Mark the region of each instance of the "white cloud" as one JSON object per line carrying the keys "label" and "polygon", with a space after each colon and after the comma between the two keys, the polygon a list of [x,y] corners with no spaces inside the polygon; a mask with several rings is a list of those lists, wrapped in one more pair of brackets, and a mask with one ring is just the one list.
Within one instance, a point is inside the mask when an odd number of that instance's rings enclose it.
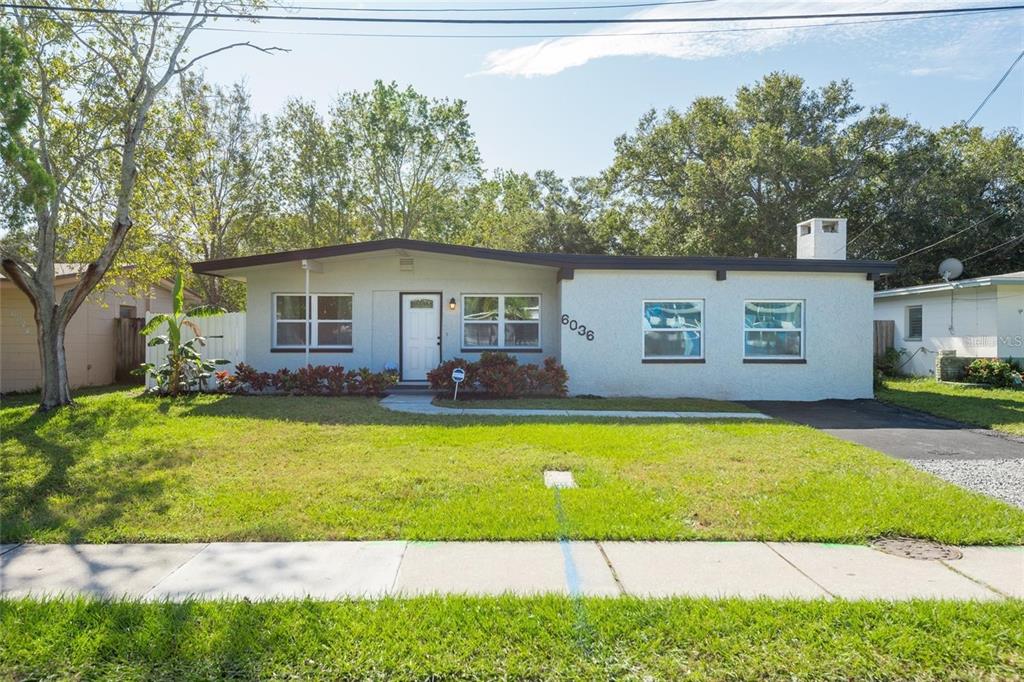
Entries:
{"label": "white cloud", "polygon": [[[603,26],[582,36],[544,39],[529,45],[491,51],[486,55],[481,73],[486,75],[541,76],[553,75],[596,59],[615,56],[657,56],[688,60],[697,60],[762,51],[784,45],[826,40],[838,41],[896,32],[906,27],[909,22],[881,18],[821,20],[778,20],[744,23],[709,22],[705,23],[659,23]],[[922,5],[914,0],[871,1],[867,0],[811,0],[800,2],[789,0],[766,0],[759,2],[715,2],[657,7],[632,14],[633,18],[661,19],[679,17],[742,15],[781,15],[921,9]],[[935,24],[956,21],[952,19],[932,19],[911,22],[930,30],[945,30]],[[929,8],[967,6],[961,1],[929,2]],[[989,15],[984,19],[971,20],[998,23],[1010,20],[1009,15]]]}
{"label": "white cloud", "polygon": [[945,66],[947,67],[919,67],[910,69],[907,73],[912,76],[919,77],[923,77],[947,73],[951,71],[952,67]]}

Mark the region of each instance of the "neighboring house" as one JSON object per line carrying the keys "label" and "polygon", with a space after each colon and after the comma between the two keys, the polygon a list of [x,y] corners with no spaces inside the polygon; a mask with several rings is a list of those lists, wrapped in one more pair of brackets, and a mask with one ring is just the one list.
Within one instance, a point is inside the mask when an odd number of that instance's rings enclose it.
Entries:
{"label": "neighboring house", "polygon": [[484,350],[505,350],[525,362],[540,362],[546,355],[558,358],[568,370],[570,392],[577,394],[710,397],[714,398],[812,400],[828,398],[864,398],[872,396],[872,280],[896,267],[888,262],[846,260],[846,220],[813,219],[797,226],[798,258],[650,257],[524,253],[395,239],[194,263],[193,271],[247,282],[246,362],[259,369],[298,368],[307,363],[378,369],[398,366],[402,382],[418,383],[443,360],[458,357],[477,359]]}
{"label": "neighboring house", "polygon": [[[65,337],[65,349],[71,387],[112,384],[115,379],[115,318],[143,318],[147,312],[171,312],[173,282],[165,281],[153,287],[149,296],[134,296],[115,289],[93,292],[69,321]],[[33,307],[27,296],[5,276],[0,275],[0,393],[34,390],[40,386],[41,372]],[[76,283],[85,266],[80,264],[55,264],[56,295],[58,299]],[[198,299],[193,293],[187,291],[187,298],[195,303]]]}
{"label": "neighboring house", "polygon": [[925,377],[934,374],[935,357],[938,351],[954,351],[962,357],[1024,358],[1024,271],[875,292],[874,320],[891,320],[895,323],[894,346],[907,351],[902,372]]}

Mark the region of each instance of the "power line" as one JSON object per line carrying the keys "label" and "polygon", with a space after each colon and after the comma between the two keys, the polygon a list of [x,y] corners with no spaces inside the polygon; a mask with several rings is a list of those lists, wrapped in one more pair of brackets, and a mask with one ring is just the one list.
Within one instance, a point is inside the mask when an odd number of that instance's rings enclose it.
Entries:
{"label": "power line", "polygon": [[970,124],[976,116],[1003,84],[1013,70],[1024,57],[1024,49],[1010,65],[998,81],[971,115],[966,121],[966,124]]}
{"label": "power line", "polygon": [[[400,33],[332,32],[304,31],[282,31],[254,28],[235,28],[203,26],[200,30],[219,32],[229,32],[274,35],[387,38],[462,39],[524,39],[634,37],[692,35],[807,29],[941,19],[950,18],[943,16],[916,16],[836,22],[793,24],[765,27],[744,27],[683,31],[604,32],[596,33],[488,34]],[[966,13],[958,16],[972,16]]]}
{"label": "power line", "polygon": [[891,260],[897,261],[910,256],[915,255],[956,237],[961,234],[977,227],[987,222],[992,218],[997,215],[998,211],[994,211],[985,217],[952,234],[942,238],[928,245],[897,257]]}
{"label": "power line", "polygon": [[1011,244],[1015,241],[1024,240],[1024,233],[1013,237],[993,247],[978,253],[972,255],[966,258],[962,259],[962,262],[966,262],[973,259],[987,254],[1003,247]]}
{"label": "power line", "polygon": [[[965,125],[969,125],[997,91],[1004,83],[1012,71],[1024,57],[1024,51],[1022,51],[1010,65],[997,82],[974,111],[969,118],[965,120]],[[934,163],[918,176],[914,180],[905,190],[908,192],[912,189],[934,168]],[[852,239],[842,248],[847,248],[871,230],[873,226],[869,226],[862,231]],[[932,247],[945,240],[941,240],[931,245]],[[899,260],[899,259],[911,254],[906,254],[894,260]]]}
{"label": "power line", "polygon": [[[462,7],[434,8],[376,8],[345,6],[327,6],[295,5],[293,9],[304,10],[329,11],[341,11],[371,13],[416,13],[483,13],[516,12],[571,11],[641,8],[711,3],[719,0],[669,0],[665,1],[624,3],[625,4],[541,6],[485,8]],[[221,4],[233,6],[245,6],[241,3],[229,2]]]}
{"label": "power line", "polygon": [[89,14],[213,19],[333,22],[338,23],[437,24],[450,25],[569,25],[746,22],[786,20],[900,16],[953,15],[970,13],[1012,11],[1024,9],[1024,4],[999,6],[833,13],[723,16],[709,17],[615,18],[501,19],[481,18],[465,19],[439,18],[326,16],[322,15],[309,16],[251,13],[198,12],[92,7],[78,7],[65,5],[2,3],[0,9],[35,10],[58,12],[77,12]]}

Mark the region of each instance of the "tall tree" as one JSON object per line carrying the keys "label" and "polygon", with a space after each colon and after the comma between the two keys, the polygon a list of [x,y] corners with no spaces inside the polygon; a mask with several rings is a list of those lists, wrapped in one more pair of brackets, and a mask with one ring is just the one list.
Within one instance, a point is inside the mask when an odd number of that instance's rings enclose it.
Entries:
{"label": "tall tree", "polygon": [[283,111],[267,125],[272,142],[268,146],[268,180],[266,192],[271,197],[277,212],[273,221],[262,234],[263,241],[272,248],[302,248],[349,242],[359,237],[361,228],[353,163],[353,143],[346,127],[336,121],[326,122],[312,102],[294,99],[286,102]]}
{"label": "tall tree", "polygon": [[[146,191],[160,197],[161,208],[159,221],[169,233],[163,237],[182,254],[183,260],[224,258],[243,255],[255,228],[268,209],[264,191],[266,170],[264,143],[260,123],[252,111],[250,96],[242,82],[226,88],[209,84],[201,75],[182,77],[177,93],[155,122],[161,129],[166,157],[162,161],[163,171]],[[204,301],[213,306],[238,309],[244,306],[244,290],[238,283],[215,277],[200,277],[194,284]]]}
{"label": "tall tree", "polygon": [[[144,0],[143,7],[151,13],[130,16],[34,9],[12,9],[16,35],[28,46],[30,68],[26,82],[34,106],[26,137],[38,154],[40,165],[55,182],[55,192],[35,205],[31,259],[4,248],[2,269],[27,296],[34,306],[42,370],[41,410],[47,410],[71,403],[64,343],[65,328],[74,313],[111,268],[133,225],[133,207],[141,150],[147,138],[150,113],[172,78],[183,74],[204,58],[235,46],[256,47],[248,43],[235,43],[193,56],[186,54],[190,37],[207,22],[207,14],[238,12],[241,3],[204,0]],[[96,247],[78,281],[58,299],[54,283],[54,267],[59,242],[70,238]],[[190,12],[188,17],[173,19],[153,12],[167,9]],[[26,184],[29,180],[26,171],[19,171]]]}
{"label": "tall tree", "polygon": [[28,53],[22,41],[7,27],[0,26],[0,159],[3,163],[3,170],[0,174],[0,199],[3,203],[2,228],[0,232],[9,246],[17,251],[27,250],[23,244],[14,245],[21,235],[15,233],[24,225],[27,213],[42,205],[54,193],[54,181],[39,162],[37,155],[24,138],[23,132],[32,112],[32,104],[25,85]]}
{"label": "tall tree", "polygon": [[354,147],[355,171],[360,183],[361,208],[369,217],[369,236],[374,238],[395,237],[413,237],[444,238],[467,186],[477,181],[481,174],[480,156],[463,101],[430,99],[410,88],[400,89],[397,84],[378,81],[368,93],[353,92],[341,97],[332,110],[332,120]]}

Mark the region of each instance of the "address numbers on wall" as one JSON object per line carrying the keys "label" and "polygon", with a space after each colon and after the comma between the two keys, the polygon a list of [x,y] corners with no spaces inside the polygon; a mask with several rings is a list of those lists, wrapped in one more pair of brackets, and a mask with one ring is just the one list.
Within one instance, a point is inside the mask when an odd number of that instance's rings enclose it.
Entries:
{"label": "address numbers on wall", "polygon": [[561,322],[563,326],[567,326],[572,331],[583,337],[588,341],[593,341],[595,338],[595,333],[592,329],[588,329],[586,325],[580,323],[566,314],[561,315]]}

